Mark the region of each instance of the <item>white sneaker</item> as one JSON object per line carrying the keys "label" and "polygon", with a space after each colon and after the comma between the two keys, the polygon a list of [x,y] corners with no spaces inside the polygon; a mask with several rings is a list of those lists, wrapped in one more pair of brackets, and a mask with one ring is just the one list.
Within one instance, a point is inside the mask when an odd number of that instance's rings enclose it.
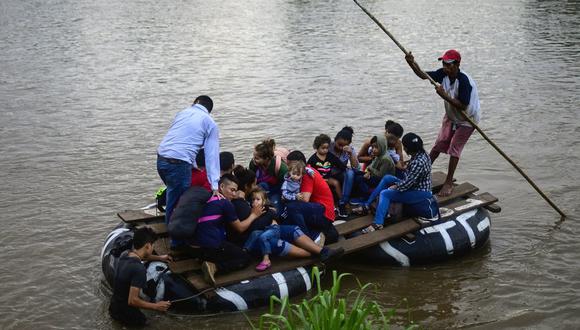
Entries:
{"label": "white sneaker", "polygon": [[325,235],[322,233],[320,233],[318,237],[314,240],[314,243],[321,247],[323,247],[325,242]]}

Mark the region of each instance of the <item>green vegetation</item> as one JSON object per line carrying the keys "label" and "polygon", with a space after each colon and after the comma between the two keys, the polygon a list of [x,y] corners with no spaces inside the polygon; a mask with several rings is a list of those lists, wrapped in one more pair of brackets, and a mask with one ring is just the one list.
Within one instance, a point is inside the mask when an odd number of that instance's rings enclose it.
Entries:
{"label": "green vegetation", "polygon": [[[252,329],[306,329],[310,330],[367,329],[389,329],[389,319],[395,314],[394,308],[389,310],[384,314],[382,308],[378,302],[367,300],[365,292],[373,284],[369,283],[363,285],[359,282],[359,289],[350,291],[345,297],[339,297],[341,282],[344,277],[353,275],[346,273],[338,275],[336,271],[332,271],[333,283],[329,290],[322,290],[321,285],[321,274],[318,268],[314,267],[312,271],[312,278],[316,285],[317,291],[316,295],[309,299],[304,299],[298,304],[290,304],[288,298],[281,299],[272,295],[270,302],[270,311],[260,317],[257,327],[250,321]],[[417,325],[411,325],[407,329],[416,329]],[[277,306],[279,310],[276,312]]]}

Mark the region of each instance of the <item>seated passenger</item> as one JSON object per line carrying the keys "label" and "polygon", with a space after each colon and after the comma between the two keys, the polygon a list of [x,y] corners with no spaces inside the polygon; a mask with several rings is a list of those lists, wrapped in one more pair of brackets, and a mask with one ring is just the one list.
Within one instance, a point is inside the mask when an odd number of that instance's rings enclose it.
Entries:
{"label": "seated passenger", "polygon": [[386,139],[382,136],[376,136],[371,139],[371,144],[373,151],[373,159],[366,169],[364,173],[357,173],[355,176],[355,180],[354,187],[361,196],[366,199],[374,188],[378,186],[382,178],[387,174],[394,175],[395,173],[395,166],[390,156],[388,155],[387,150]]}
{"label": "seated passenger", "polygon": [[342,182],[344,179],[344,172],[346,169],[346,165],[336,156],[332,153],[329,152],[329,148],[331,141],[330,137],[325,134],[321,134],[316,137],[313,143],[313,148],[315,149],[315,153],[309,158],[307,164],[319,172],[328,184],[336,198],[337,202],[342,199]]}
{"label": "seated passenger", "polygon": [[171,303],[168,301],[160,301],[156,303],[151,303],[141,299],[139,295],[141,290],[146,288],[147,284],[146,273],[146,269],[142,262],[145,261],[171,261],[171,257],[167,255],[159,256],[153,255],[153,244],[157,237],[151,228],[141,228],[134,231],[133,239],[133,249],[127,253],[122,253],[117,264],[113,287],[113,294],[110,301],[109,312],[112,318],[128,326],[142,326],[146,324],[146,318],[139,308],[161,311],[167,311]]}
{"label": "seated passenger", "polygon": [[275,155],[275,149],[276,145],[274,139],[267,139],[255,146],[253,157],[249,165],[249,169],[253,170],[256,174],[258,185],[267,192],[269,198],[273,206],[277,209],[279,209],[281,189],[285,174],[287,173],[287,167],[281,157]]}
{"label": "seated passenger", "polygon": [[227,173],[232,173],[233,170],[235,165],[235,161],[233,153],[225,151],[224,152],[220,152],[219,159],[220,157],[220,176],[221,176]]}
{"label": "seated passenger", "polygon": [[262,207],[254,207],[246,220],[240,221],[237,216],[231,200],[237,197],[236,195],[238,186],[236,178],[231,174],[224,174],[219,181],[219,193],[224,197],[213,196],[208,202],[204,210],[202,217],[199,218],[194,237],[194,242],[201,247],[201,257],[204,261],[202,265],[202,270],[205,278],[208,283],[215,285],[215,272],[224,273],[244,268],[249,264],[250,260],[249,256],[238,246],[226,240],[226,224],[232,228],[239,232],[244,232],[264,211]]}
{"label": "seated passenger", "polygon": [[400,142],[399,138],[393,134],[388,133],[386,139],[387,137],[387,151],[389,155],[393,161],[395,165],[395,176],[403,180],[405,176],[406,165],[403,158],[399,154],[396,149],[396,147]]}
{"label": "seated passenger", "polygon": [[206,189],[211,193],[211,186],[209,182],[207,177],[207,173],[205,167],[205,153],[203,148],[198,151],[198,153],[196,156],[196,167],[192,168],[191,182],[191,186],[197,186],[202,187]]}
{"label": "seated passenger", "polygon": [[[373,158],[372,154],[371,139],[367,139],[363,144],[358,154],[358,159],[361,164],[367,165],[371,162]],[[385,130],[383,134],[386,138],[388,134],[393,134],[400,140],[404,131],[402,126],[398,123],[391,120],[387,120],[385,124]],[[404,159],[402,143],[398,142],[395,148],[401,159]]]}
{"label": "seated passenger", "polygon": [[[297,225],[308,236],[312,239],[319,238],[319,233],[323,233],[327,242],[332,243],[338,241],[338,234],[333,224],[335,217],[333,196],[328,185],[319,173],[314,169],[311,176],[304,171],[301,186],[301,192],[298,196],[298,201],[290,202],[286,204],[287,216],[283,224]],[[305,165],[305,157],[302,152],[295,150],[288,155],[288,161],[290,165],[297,161],[303,168]]]}
{"label": "seated passenger", "polygon": [[354,147],[351,146],[352,141],[352,137],[354,133],[352,127],[345,126],[335,136],[334,141],[330,143],[329,151],[339,158],[343,163],[346,169],[342,179],[337,178],[342,184],[342,198],[339,199],[338,208],[338,216],[342,218],[349,217],[345,206],[350,200],[355,174],[359,169],[359,162],[357,158],[357,153]]}
{"label": "seated passenger", "polygon": [[[320,255],[322,262],[341,256],[344,252],[343,248],[335,249],[330,249],[326,247],[322,247],[314,243],[310,238],[306,236],[298,226],[290,225],[278,225],[274,220],[273,224],[267,227],[263,230],[257,230],[252,232],[249,238],[244,245],[244,250],[257,254],[262,255],[262,260],[256,267],[256,271],[264,271],[271,267],[270,255],[294,257],[307,257],[313,254]],[[256,189],[250,193],[250,198],[253,207],[263,206],[267,208],[267,197],[264,191],[260,189]]]}
{"label": "seated passenger", "polygon": [[382,229],[385,218],[387,215],[391,201],[407,204],[414,204],[432,197],[431,161],[423,148],[423,141],[419,136],[413,133],[407,133],[403,138],[402,142],[405,152],[412,157],[408,165],[407,175],[404,180],[400,180],[396,179],[395,183],[388,188],[381,191],[379,196],[379,201],[373,224],[365,229],[363,233],[371,232],[377,229]]}

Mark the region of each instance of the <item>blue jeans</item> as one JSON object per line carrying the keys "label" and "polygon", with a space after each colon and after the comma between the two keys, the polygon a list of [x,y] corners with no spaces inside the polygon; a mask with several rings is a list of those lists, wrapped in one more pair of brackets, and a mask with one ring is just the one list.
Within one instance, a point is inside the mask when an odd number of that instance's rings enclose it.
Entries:
{"label": "blue jeans", "polygon": [[353,180],[354,182],[353,186],[361,197],[368,198],[366,197],[370,195],[369,191],[380,183],[381,178],[371,175],[369,179],[364,178],[364,173],[359,171],[355,175]]}
{"label": "blue jeans", "polygon": [[394,176],[386,174],[381,180],[369,197],[366,202],[362,204],[368,207],[379,195],[383,190],[388,188],[391,185],[396,183],[400,181],[400,179]]}
{"label": "blue jeans", "polygon": [[379,201],[374,220],[375,224],[384,225],[384,220],[388,212],[391,201],[396,202],[407,204],[413,204],[432,197],[432,193],[426,191],[410,190],[401,192],[395,189],[384,189],[380,194]]}
{"label": "blue jeans", "polygon": [[342,198],[339,202],[339,204],[345,204],[349,202],[350,201],[350,197],[353,187],[355,175],[355,169],[349,168],[344,173],[344,177],[342,189]]}
{"label": "blue jeans", "polygon": [[281,200],[281,184],[277,185],[273,185],[269,184],[266,182],[261,182],[257,184],[261,188],[266,192],[271,205],[277,210],[277,215],[279,216],[281,212],[282,207]]}
{"label": "blue jeans", "polygon": [[315,240],[320,232],[324,233],[326,237],[326,242],[331,243],[338,241],[338,233],[330,220],[324,216],[324,207],[319,203],[296,201],[286,203],[287,211],[288,215],[285,224],[298,226],[304,233],[312,239]]}
{"label": "blue jeans", "polygon": [[[167,187],[166,198],[166,202],[165,223],[168,224],[172,213],[180,197],[191,185],[191,181],[192,165],[183,161],[174,161],[170,162],[161,157],[158,157],[157,162],[157,168],[159,175],[164,183]],[[181,241],[172,241],[172,245],[178,245]]]}
{"label": "blue jeans", "polygon": [[290,247],[289,242],[293,242],[305,233],[297,226],[287,225],[272,225],[265,228],[265,230],[259,230],[253,231],[243,247],[245,249],[252,252],[258,252],[262,255],[270,255],[270,254],[282,256],[287,254]]}

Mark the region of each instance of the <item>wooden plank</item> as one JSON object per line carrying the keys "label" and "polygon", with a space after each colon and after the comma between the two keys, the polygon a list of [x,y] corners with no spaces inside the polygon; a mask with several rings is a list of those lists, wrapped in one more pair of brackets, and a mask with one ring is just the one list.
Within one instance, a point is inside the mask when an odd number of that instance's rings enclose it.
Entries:
{"label": "wooden plank", "polygon": [[367,216],[358,217],[341,224],[335,226],[339,236],[343,236],[354,232],[367,227],[373,223],[374,217],[371,215],[365,215]]}
{"label": "wooden plank", "polygon": [[168,236],[167,229],[165,223],[148,223],[150,224],[146,224],[137,226],[137,228],[148,227],[152,229],[159,237],[164,237]]}
{"label": "wooden plank", "polygon": [[387,226],[381,230],[379,230],[366,234],[340,241],[336,243],[328,245],[329,248],[336,248],[341,247],[345,249],[345,254],[349,254],[360,250],[366,248],[376,245],[381,242],[392,239],[397,238],[420,229],[421,227],[417,222],[411,219],[407,219],[397,223]]}
{"label": "wooden plank", "polygon": [[[498,205],[494,203],[493,204],[485,205],[484,208],[485,208],[489,211],[493,213],[500,213],[501,211],[501,206]],[[468,195],[469,198],[476,196],[473,194]]]}
{"label": "wooden plank", "polygon": [[446,179],[446,173],[445,173],[441,171],[435,171],[437,172],[432,172],[432,190],[436,190],[440,189],[443,185]]}
{"label": "wooden plank", "polygon": [[455,199],[475,192],[479,190],[480,189],[468,182],[465,182],[455,186],[451,194],[451,195],[443,197],[436,195],[435,196],[439,205],[440,206],[444,205],[449,202]]}
{"label": "wooden plank", "polygon": [[201,261],[198,259],[186,259],[182,260],[176,261],[169,263],[169,267],[172,272],[177,274],[184,273],[192,271],[200,270],[201,268]]}
{"label": "wooden plank", "polygon": [[200,292],[209,288],[212,288],[212,286],[204,280],[203,275],[199,274],[200,273],[196,273],[194,274],[190,274],[186,276],[185,277],[187,281],[194,288],[199,292]]}
{"label": "wooden plank", "polygon": [[170,245],[170,239],[167,237],[161,237],[156,240],[153,245],[154,250],[158,255],[162,255],[171,254]]}
{"label": "wooden plank", "polygon": [[[290,259],[276,259],[272,260],[272,266],[264,272],[258,272],[253,268],[257,265],[258,261],[251,263],[251,265],[245,269],[221,275],[216,276],[216,287],[220,287],[236,283],[254,278],[295,269],[299,267],[303,267],[315,264],[320,262],[318,257],[310,257],[312,258]],[[189,282],[198,289],[203,289],[203,287],[198,287],[200,281],[201,282],[205,283],[201,274],[187,276],[188,279],[194,279],[195,283],[191,281]],[[206,288],[210,285],[206,283]]]}
{"label": "wooden plank", "polygon": [[149,222],[156,221],[164,219],[164,213],[162,213],[156,209],[147,209],[143,210],[127,210],[117,213],[117,216],[126,223],[145,222]]}
{"label": "wooden plank", "polygon": [[472,195],[472,194],[465,199],[446,205],[445,208],[453,212],[451,213],[444,214],[443,210],[441,211],[442,215],[442,219],[447,219],[458,215],[481,207],[485,207],[494,203],[498,201],[496,197],[486,192],[478,195]]}

